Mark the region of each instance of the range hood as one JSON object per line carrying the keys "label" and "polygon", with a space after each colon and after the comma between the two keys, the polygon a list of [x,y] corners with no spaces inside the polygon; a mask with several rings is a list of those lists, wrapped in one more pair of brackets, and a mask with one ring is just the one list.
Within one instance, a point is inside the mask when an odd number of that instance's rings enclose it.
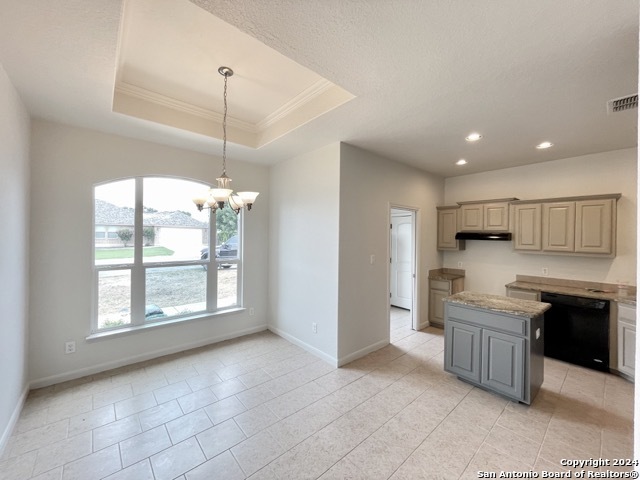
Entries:
{"label": "range hood", "polygon": [[456,233],[455,240],[477,240],[500,241],[512,241],[512,234],[509,232],[497,232],[475,231],[464,231]]}

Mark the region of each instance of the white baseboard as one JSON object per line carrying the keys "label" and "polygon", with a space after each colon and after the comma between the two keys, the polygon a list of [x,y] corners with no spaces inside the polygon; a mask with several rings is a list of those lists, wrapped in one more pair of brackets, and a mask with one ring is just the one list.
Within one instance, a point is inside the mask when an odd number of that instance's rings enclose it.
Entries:
{"label": "white baseboard", "polygon": [[418,330],[421,330],[426,328],[430,326],[431,326],[429,321],[428,320],[424,322],[418,324]]}
{"label": "white baseboard", "polygon": [[347,355],[338,359],[338,365],[339,367],[358,359],[368,354],[386,346],[389,345],[389,338],[379,341],[357,351]]}
{"label": "white baseboard", "polygon": [[285,332],[271,325],[267,329],[278,335],[290,342],[302,348],[325,361],[331,365],[337,367],[339,367],[351,362],[383,347],[389,344],[389,337],[343,357],[337,359]]}
{"label": "white baseboard", "polygon": [[316,348],[281,330],[273,326],[268,326],[268,329],[277,335],[285,339],[291,343],[300,347],[312,354],[320,358],[331,365],[335,367],[339,366],[337,359]]}
{"label": "white baseboard", "polygon": [[24,404],[29,392],[29,385],[27,384],[24,389],[15,407],[7,425],[6,426],[0,437],[0,456],[1,458],[7,445],[9,439],[19,419]]}
{"label": "white baseboard", "polygon": [[40,388],[98,373],[120,367],[128,365],[195,348],[242,336],[267,330],[267,324],[258,326],[226,334],[179,345],[174,345],[170,347],[124,358],[80,369],[34,380],[31,381],[29,387],[32,389]]}

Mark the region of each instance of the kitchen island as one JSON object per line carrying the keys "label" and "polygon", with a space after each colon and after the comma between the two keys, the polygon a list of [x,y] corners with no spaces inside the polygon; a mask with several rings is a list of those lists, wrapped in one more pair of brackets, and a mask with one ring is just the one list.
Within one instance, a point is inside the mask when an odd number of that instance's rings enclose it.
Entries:
{"label": "kitchen island", "polygon": [[548,303],[464,291],[445,298],[445,370],[456,375],[460,378],[482,388],[496,392],[513,400],[529,404],[533,401],[544,379],[544,312],[551,307]]}

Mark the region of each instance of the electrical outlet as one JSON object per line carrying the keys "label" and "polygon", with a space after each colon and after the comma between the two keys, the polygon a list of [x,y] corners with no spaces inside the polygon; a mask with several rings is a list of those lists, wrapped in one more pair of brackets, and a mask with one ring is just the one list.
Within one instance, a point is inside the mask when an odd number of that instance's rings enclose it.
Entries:
{"label": "electrical outlet", "polygon": [[459,268],[463,267],[463,262],[461,261],[459,261],[457,265],[458,265]]}
{"label": "electrical outlet", "polygon": [[76,342],[74,341],[67,341],[69,342],[65,342],[65,354],[71,354],[76,352]]}
{"label": "electrical outlet", "polygon": [[313,322],[312,325],[312,331],[313,333],[317,333],[317,323]]}
{"label": "electrical outlet", "polygon": [[255,315],[255,311],[253,307],[249,308],[249,314],[250,316],[254,316]]}
{"label": "electrical outlet", "polygon": [[548,273],[548,269],[547,267],[543,267],[542,270],[542,275],[544,276],[548,276],[549,272]]}
{"label": "electrical outlet", "polygon": [[373,255],[370,255],[370,265],[374,265],[375,263],[375,255],[371,254]]}

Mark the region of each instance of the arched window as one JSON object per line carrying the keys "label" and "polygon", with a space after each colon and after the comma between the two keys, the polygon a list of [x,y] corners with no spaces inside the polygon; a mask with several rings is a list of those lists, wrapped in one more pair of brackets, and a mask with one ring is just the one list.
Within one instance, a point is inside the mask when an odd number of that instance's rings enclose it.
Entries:
{"label": "arched window", "polygon": [[199,213],[191,201],[192,194],[207,188],[204,184],[179,178],[157,177],[135,177],[101,184],[94,187],[94,312],[92,326],[93,332],[111,329],[126,329],[169,320],[201,316],[241,306],[242,213],[237,215],[227,207],[215,213],[215,218],[210,218],[209,210]]}

